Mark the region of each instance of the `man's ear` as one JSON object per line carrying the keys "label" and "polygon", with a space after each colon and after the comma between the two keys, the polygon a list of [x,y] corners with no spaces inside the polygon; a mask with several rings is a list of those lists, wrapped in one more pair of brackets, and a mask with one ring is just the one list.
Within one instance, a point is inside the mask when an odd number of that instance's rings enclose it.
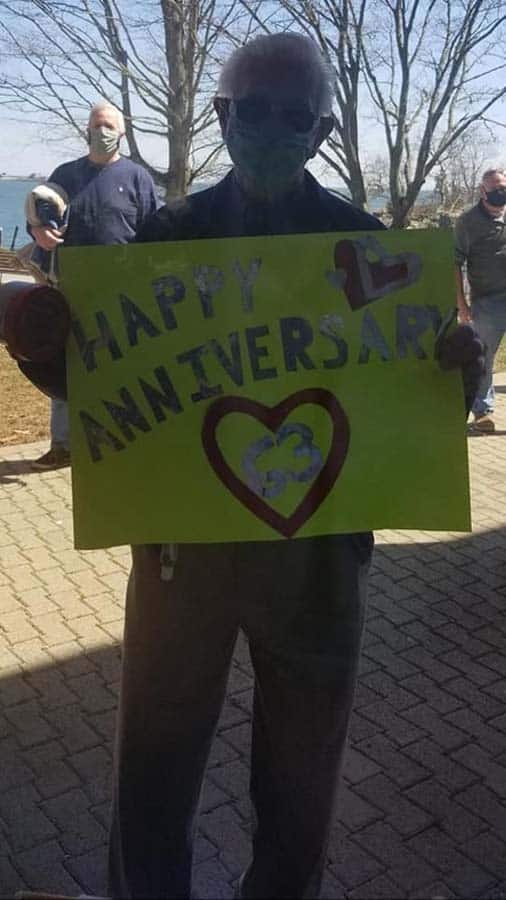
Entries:
{"label": "man's ear", "polygon": [[225,139],[229,115],[229,99],[222,97],[215,97],[213,102],[214,108],[217,114],[223,138]]}
{"label": "man's ear", "polygon": [[328,138],[335,126],[335,119],[333,115],[321,117],[315,136],[311,153],[310,153],[309,158],[314,157],[322,143]]}

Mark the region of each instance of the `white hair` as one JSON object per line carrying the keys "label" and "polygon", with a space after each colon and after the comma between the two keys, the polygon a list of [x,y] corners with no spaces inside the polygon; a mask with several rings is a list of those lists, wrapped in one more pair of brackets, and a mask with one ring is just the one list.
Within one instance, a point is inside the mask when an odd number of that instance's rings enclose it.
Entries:
{"label": "white hair", "polygon": [[496,175],[502,176],[506,176],[506,170],[503,168],[490,168],[484,172],[482,178],[482,182],[484,182],[492,177]]}
{"label": "white hair", "polygon": [[279,33],[259,36],[234,51],[223,66],[218,83],[218,96],[234,99],[244,76],[249,75],[252,70],[261,73],[270,68],[277,69],[284,65],[297,68],[307,76],[309,82],[314,85],[317,108],[319,115],[330,115],[332,111],[332,100],[333,96],[331,71],[315,42],[306,36],[292,32]]}
{"label": "white hair", "polygon": [[106,111],[110,111],[115,115],[119,129],[122,135],[125,133],[125,124],[122,112],[115,106],[111,102],[103,101],[93,105],[90,111],[88,122],[90,122],[95,113]]}

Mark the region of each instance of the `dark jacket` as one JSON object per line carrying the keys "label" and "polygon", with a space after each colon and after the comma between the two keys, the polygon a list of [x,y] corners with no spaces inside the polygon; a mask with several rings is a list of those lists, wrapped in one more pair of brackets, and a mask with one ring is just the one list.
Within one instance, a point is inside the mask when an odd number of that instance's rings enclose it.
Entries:
{"label": "dark jacket", "polygon": [[[188,196],[183,200],[162,207],[148,218],[137,234],[136,242],[153,242],[277,234],[380,230],[386,228],[379,219],[358,209],[324,188],[306,171],[302,189],[287,197],[283,205],[279,204],[273,209],[268,209],[263,205],[249,202],[241,191],[232,170],[225,178],[209,189]],[[50,366],[28,364],[23,367],[24,372],[40,390],[54,397],[66,398],[65,370],[62,361],[63,357]]]}
{"label": "dark jacket", "polygon": [[[380,220],[358,209],[324,188],[306,171],[302,190],[288,197],[282,207],[279,203],[274,210],[246,201],[232,172],[210,189],[188,196],[182,201],[163,206],[148,219],[137,235],[137,241],[152,242],[276,234],[382,230],[386,227]],[[52,397],[66,398],[66,386],[64,356],[62,352],[53,365],[27,363],[20,367],[38,388]],[[466,408],[466,417],[471,407],[483,369],[483,358],[475,355],[462,369]]]}
{"label": "dark jacket", "polygon": [[455,229],[455,264],[460,267],[467,265],[467,275],[471,289],[472,301],[486,297],[499,297],[506,298],[506,224],[502,218],[495,218],[487,212],[481,201],[457,219]]}
{"label": "dark jacket", "polygon": [[136,241],[150,242],[279,234],[377,230],[386,228],[379,219],[360,210],[324,188],[306,171],[302,189],[288,196],[283,203],[268,209],[265,205],[247,200],[240,188],[232,170],[224,179],[211,188],[188,196],[184,200],[164,206],[148,219],[137,235]]}

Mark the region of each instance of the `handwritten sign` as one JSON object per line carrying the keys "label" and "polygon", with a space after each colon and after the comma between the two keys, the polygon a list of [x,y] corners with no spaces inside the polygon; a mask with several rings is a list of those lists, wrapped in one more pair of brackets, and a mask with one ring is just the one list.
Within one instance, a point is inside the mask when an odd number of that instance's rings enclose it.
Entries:
{"label": "handwritten sign", "polygon": [[434,357],[435,336],[454,303],[451,240],[444,232],[409,232],[298,235],[104,247],[66,248],[62,254],[62,286],[73,307],[73,330],[68,349],[76,546],[83,548],[139,543],[275,540],[386,527],[458,530],[469,529],[469,504],[461,374],[441,371]]}

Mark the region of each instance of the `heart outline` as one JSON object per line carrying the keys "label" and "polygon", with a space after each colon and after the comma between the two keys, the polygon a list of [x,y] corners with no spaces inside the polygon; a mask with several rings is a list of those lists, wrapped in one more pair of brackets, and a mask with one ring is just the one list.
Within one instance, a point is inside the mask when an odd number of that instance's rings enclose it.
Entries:
{"label": "heart outline", "polygon": [[[371,233],[355,240],[345,239],[336,242],[334,249],[334,261],[337,271],[327,273],[327,278],[346,294],[350,308],[354,311],[411,285],[419,279],[422,269],[422,261],[419,254],[407,251],[402,251],[396,254],[389,253]],[[379,257],[371,262],[367,258],[368,251]]]}
{"label": "heart outline", "polygon": [[[290,539],[315,512],[330,492],[342,469],[347,455],[350,438],[350,429],[348,419],[341,405],[330,391],[323,388],[306,388],[292,394],[276,405],[271,407],[249,398],[233,395],[218,398],[210,404],[204,417],[201,434],[202,444],[208,460],[215,473],[228,490],[251,512],[283,536]],[[304,404],[311,404],[323,407],[329,415],[333,424],[332,438],[325,463],[299,504],[291,515],[285,516],[273,509],[238,477],[227,463],[216,438],[217,427],[225,416],[233,412],[249,415],[262,423],[274,434],[292,410]]]}

